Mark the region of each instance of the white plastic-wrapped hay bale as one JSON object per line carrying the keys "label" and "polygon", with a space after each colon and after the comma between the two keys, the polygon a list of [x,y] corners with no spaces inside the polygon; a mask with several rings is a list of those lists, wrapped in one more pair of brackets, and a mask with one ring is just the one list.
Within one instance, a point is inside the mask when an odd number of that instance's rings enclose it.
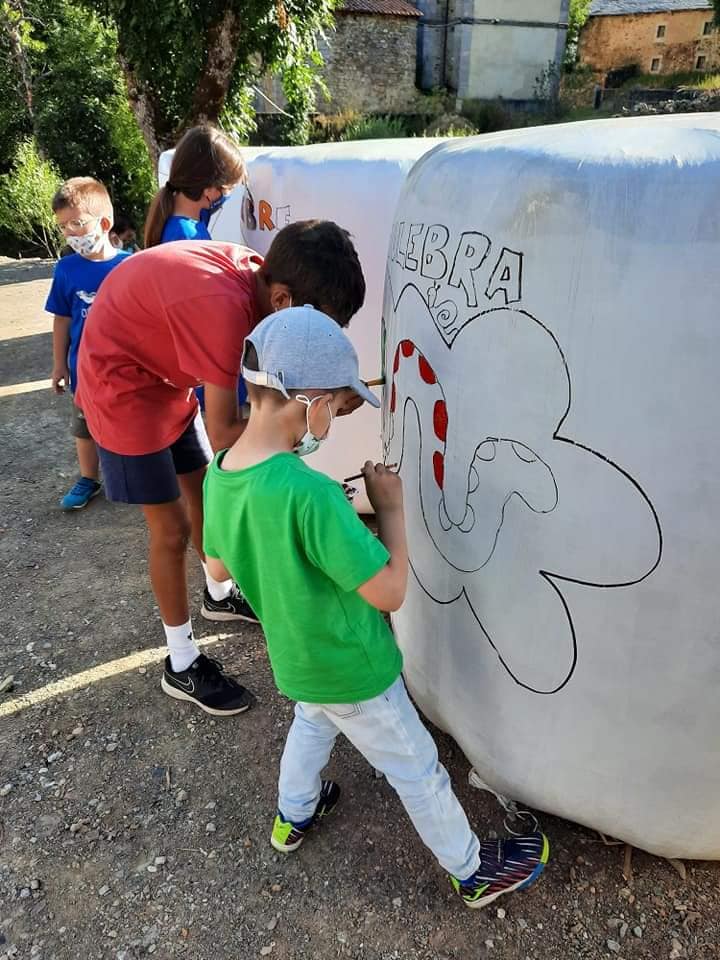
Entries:
{"label": "white plastic-wrapped hay bale", "polygon": [[[419,139],[363,141],[299,147],[243,148],[248,168],[250,187],[249,194],[240,186],[209,225],[213,238],[247,244],[264,256],[278,230],[292,221],[317,218],[334,220],[352,234],[362,265],[367,285],[366,302],[347,330],[359,354],[361,375],[367,380],[378,376],[381,360],[381,318],[384,275],[390,231],[397,199],[407,174],[417,158],[437,144],[438,139]],[[338,479],[357,473],[366,459],[380,459],[380,415],[367,405],[350,418],[341,418],[334,424],[330,438],[308,463]],[[161,156],[159,179],[163,184],[169,174],[172,150]],[[362,483],[354,504],[363,512],[371,510]]]}
{"label": "white plastic-wrapped hay bale", "polygon": [[454,736],[486,784],[531,806],[570,818],[660,855],[720,859],[720,589],[720,442],[717,429],[720,358],[720,223],[720,117],[696,115],[551,126],[444,143],[415,164],[400,198],[391,240],[384,305],[387,383],[383,416],[387,460],[401,463],[413,574],[406,603],[394,619],[412,692],[427,716]]}

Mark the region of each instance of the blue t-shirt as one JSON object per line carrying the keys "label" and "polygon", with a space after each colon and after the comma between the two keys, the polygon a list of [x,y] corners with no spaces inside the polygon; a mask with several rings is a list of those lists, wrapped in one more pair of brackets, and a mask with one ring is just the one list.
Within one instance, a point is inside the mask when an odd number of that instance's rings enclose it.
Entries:
{"label": "blue t-shirt", "polygon": [[203,221],[184,216],[172,215],[166,221],[161,236],[161,243],[178,240],[208,240],[212,239],[206,225]]}
{"label": "blue t-shirt", "polygon": [[71,318],[69,333],[70,341],[67,360],[71,378],[70,387],[72,393],[76,393],[77,383],[77,356],[83,328],[89,309],[102,282],[109,273],[131,254],[119,250],[114,257],[108,260],[91,260],[75,253],[62,258],[55,265],[52,284],[45,306],[45,310],[56,315]]}

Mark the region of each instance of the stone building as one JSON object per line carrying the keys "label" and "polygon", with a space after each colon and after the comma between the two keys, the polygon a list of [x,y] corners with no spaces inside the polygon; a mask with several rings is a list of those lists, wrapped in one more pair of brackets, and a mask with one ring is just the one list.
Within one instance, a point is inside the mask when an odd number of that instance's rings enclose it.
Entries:
{"label": "stone building", "polygon": [[417,108],[418,91],[416,86],[417,40],[417,24],[422,15],[418,8],[405,0],[346,0],[335,12],[335,28],[319,45],[325,64],[323,76],[331,95],[330,101],[321,104],[321,109],[334,112],[355,111],[363,113],[396,113],[411,112]]}
{"label": "stone building", "polygon": [[[559,65],[564,54],[569,0],[414,0],[346,0],[335,11],[335,26],[319,44],[325,63],[323,75],[331,97],[319,103],[321,112],[412,113],[423,109],[420,91],[449,90],[456,94],[459,110],[466,99],[501,100],[522,106],[535,98],[539,77],[551,65]],[[268,113],[284,103],[278,80],[266,76],[256,101],[257,112]]]}
{"label": "stone building", "polygon": [[588,20],[582,32],[579,47],[579,60],[603,75],[627,66],[636,65],[641,73],[670,74],[680,72],[714,70],[720,68],[720,34],[713,28],[713,7],[710,0],[593,0]]}
{"label": "stone building", "polygon": [[[360,113],[379,114],[411,113],[415,111],[420,94],[416,85],[417,73],[417,25],[422,15],[418,8],[405,0],[346,0],[335,11],[335,27],[320,38],[318,46],[324,61],[322,76],[330,94],[329,98],[318,97],[318,110],[323,113],[337,114],[352,111]],[[261,114],[271,114],[284,107],[285,102],[279,78],[266,75],[260,83],[255,100],[255,110]]]}
{"label": "stone building", "polygon": [[458,99],[502,99],[521,104],[531,100],[536,96],[537,79],[550,64],[560,65],[565,47],[569,0],[415,0],[424,17],[419,24],[419,62],[420,84],[423,89],[447,87],[456,92]]}

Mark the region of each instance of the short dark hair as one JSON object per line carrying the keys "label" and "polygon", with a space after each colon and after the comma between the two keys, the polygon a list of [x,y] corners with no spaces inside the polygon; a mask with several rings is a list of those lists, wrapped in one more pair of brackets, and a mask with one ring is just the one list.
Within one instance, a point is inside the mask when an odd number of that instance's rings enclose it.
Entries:
{"label": "short dark hair", "polygon": [[262,272],[267,283],[283,283],[289,288],[294,306],[309,304],[328,314],[342,326],[347,326],[353,316],[363,305],[366,287],[361,265],[350,234],[330,220],[305,220],[292,223],[282,229],[274,239],[263,264]]}
{"label": "short dark hair", "polygon": [[129,230],[135,231],[136,229],[135,224],[129,216],[123,213],[120,213],[115,215],[113,227],[113,231],[117,234],[121,234]]}

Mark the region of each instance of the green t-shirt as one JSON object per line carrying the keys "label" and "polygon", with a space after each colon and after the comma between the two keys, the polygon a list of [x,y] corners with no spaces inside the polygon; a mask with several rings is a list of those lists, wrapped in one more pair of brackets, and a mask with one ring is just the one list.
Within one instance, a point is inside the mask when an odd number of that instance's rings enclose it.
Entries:
{"label": "green t-shirt", "polygon": [[382,615],[357,593],[357,588],[377,574],[390,557],[382,543],[367,529],[348,502],[339,483],[310,468],[294,453],[279,453],[252,467],[237,471],[222,470],[223,451],[210,466],[204,482],[204,549],[208,555],[221,559],[257,613],[264,630],[275,681],[281,692],[295,700],[320,703],[354,703],[378,696],[396,680],[402,669],[402,655]]}

